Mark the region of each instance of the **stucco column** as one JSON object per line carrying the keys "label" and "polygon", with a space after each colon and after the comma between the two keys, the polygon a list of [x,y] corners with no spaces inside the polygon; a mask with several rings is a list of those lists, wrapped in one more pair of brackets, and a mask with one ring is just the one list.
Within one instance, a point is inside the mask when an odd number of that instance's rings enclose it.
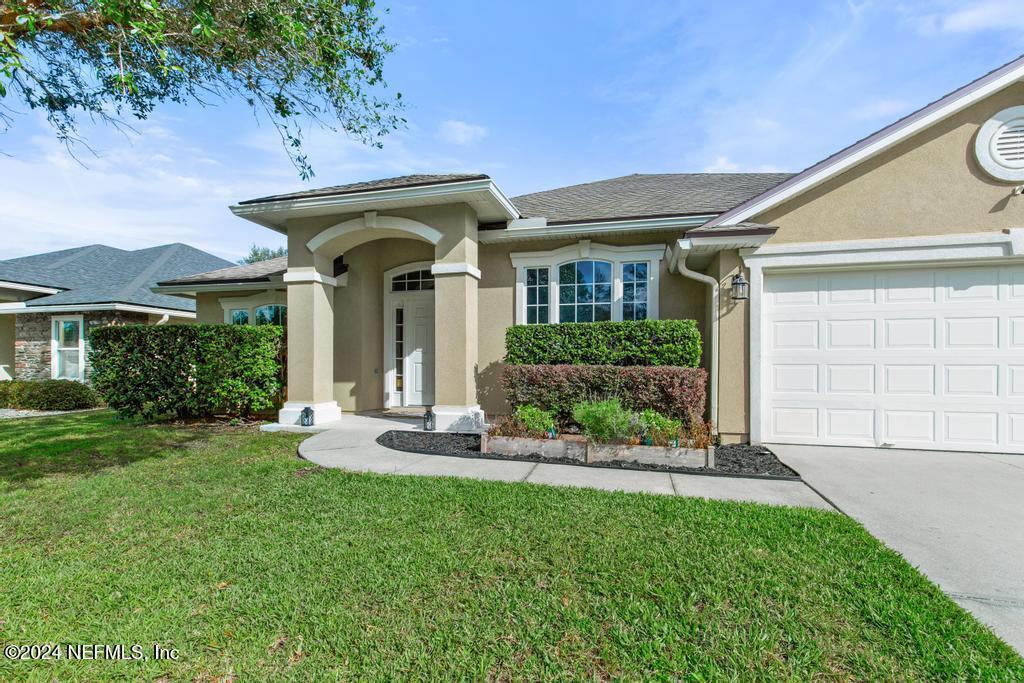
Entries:
{"label": "stucco column", "polygon": [[721,251],[709,271],[720,283],[718,307],[719,319],[719,419],[718,430],[723,443],[743,442],[749,440],[749,388],[751,379],[749,375],[749,302],[745,300],[735,301],[731,299],[731,285],[733,276],[745,271],[738,251]]}
{"label": "stucco column", "polygon": [[341,418],[340,409],[333,396],[334,322],[334,288],[337,283],[332,273],[332,260],[307,254],[308,258],[289,260],[289,267],[284,276],[287,287],[288,400],[279,413],[279,424],[299,425],[302,410],[306,407],[313,408],[315,425],[335,421]]}
{"label": "stucco column", "polygon": [[477,218],[471,207],[463,206],[453,226],[446,226],[442,239],[435,247],[435,263],[432,268],[435,280],[435,412],[438,430],[469,431],[481,429],[484,423],[484,416],[477,399],[476,377],[478,358],[478,282],[481,274],[478,265]]}

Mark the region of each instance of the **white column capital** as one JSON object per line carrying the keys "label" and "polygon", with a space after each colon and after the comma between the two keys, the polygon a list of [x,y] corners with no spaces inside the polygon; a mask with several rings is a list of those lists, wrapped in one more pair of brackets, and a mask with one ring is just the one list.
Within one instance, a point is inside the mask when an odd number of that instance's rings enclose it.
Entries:
{"label": "white column capital", "polygon": [[434,275],[459,274],[467,274],[479,280],[482,274],[479,268],[465,262],[457,263],[436,263],[431,266],[431,272]]}

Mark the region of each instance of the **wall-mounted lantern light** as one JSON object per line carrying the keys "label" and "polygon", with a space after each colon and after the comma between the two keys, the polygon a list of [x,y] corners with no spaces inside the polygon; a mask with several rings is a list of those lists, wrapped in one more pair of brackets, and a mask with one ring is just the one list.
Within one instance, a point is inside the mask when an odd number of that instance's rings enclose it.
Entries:
{"label": "wall-mounted lantern light", "polygon": [[749,299],[749,284],[746,280],[741,272],[733,277],[731,285],[731,299],[737,301]]}

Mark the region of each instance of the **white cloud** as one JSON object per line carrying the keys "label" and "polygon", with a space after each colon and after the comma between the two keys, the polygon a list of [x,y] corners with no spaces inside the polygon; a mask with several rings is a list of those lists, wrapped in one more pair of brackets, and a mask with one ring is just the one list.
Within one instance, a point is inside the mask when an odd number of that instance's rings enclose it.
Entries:
{"label": "white cloud", "polygon": [[752,165],[746,165],[735,161],[727,156],[718,156],[712,163],[704,167],[703,172],[708,173],[728,173],[751,172],[761,172],[765,173],[774,172],[779,172],[783,169],[768,164]]}
{"label": "white cloud", "polygon": [[959,9],[944,17],[942,21],[942,28],[948,32],[972,32],[991,29],[1016,30],[1024,28],[1024,9],[1019,0],[986,0]]}
{"label": "white cloud", "polygon": [[444,120],[439,125],[435,136],[440,140],[452,144],[463,146],[473,145],[486,137],[489,132],[486,127],[457,120]]}

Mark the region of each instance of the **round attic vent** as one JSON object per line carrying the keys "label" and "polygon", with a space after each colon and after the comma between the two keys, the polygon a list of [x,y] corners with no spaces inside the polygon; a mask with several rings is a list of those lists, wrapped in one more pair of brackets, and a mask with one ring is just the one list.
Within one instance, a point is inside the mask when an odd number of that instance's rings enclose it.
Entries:
{"label": "round attic vent", "polygon": [[1010,182],[1024,181],[1024,106],[1016,106],[1001,111],[983,124],[976,138],[975,151],[978,162],[985,171],[995,179]]}

